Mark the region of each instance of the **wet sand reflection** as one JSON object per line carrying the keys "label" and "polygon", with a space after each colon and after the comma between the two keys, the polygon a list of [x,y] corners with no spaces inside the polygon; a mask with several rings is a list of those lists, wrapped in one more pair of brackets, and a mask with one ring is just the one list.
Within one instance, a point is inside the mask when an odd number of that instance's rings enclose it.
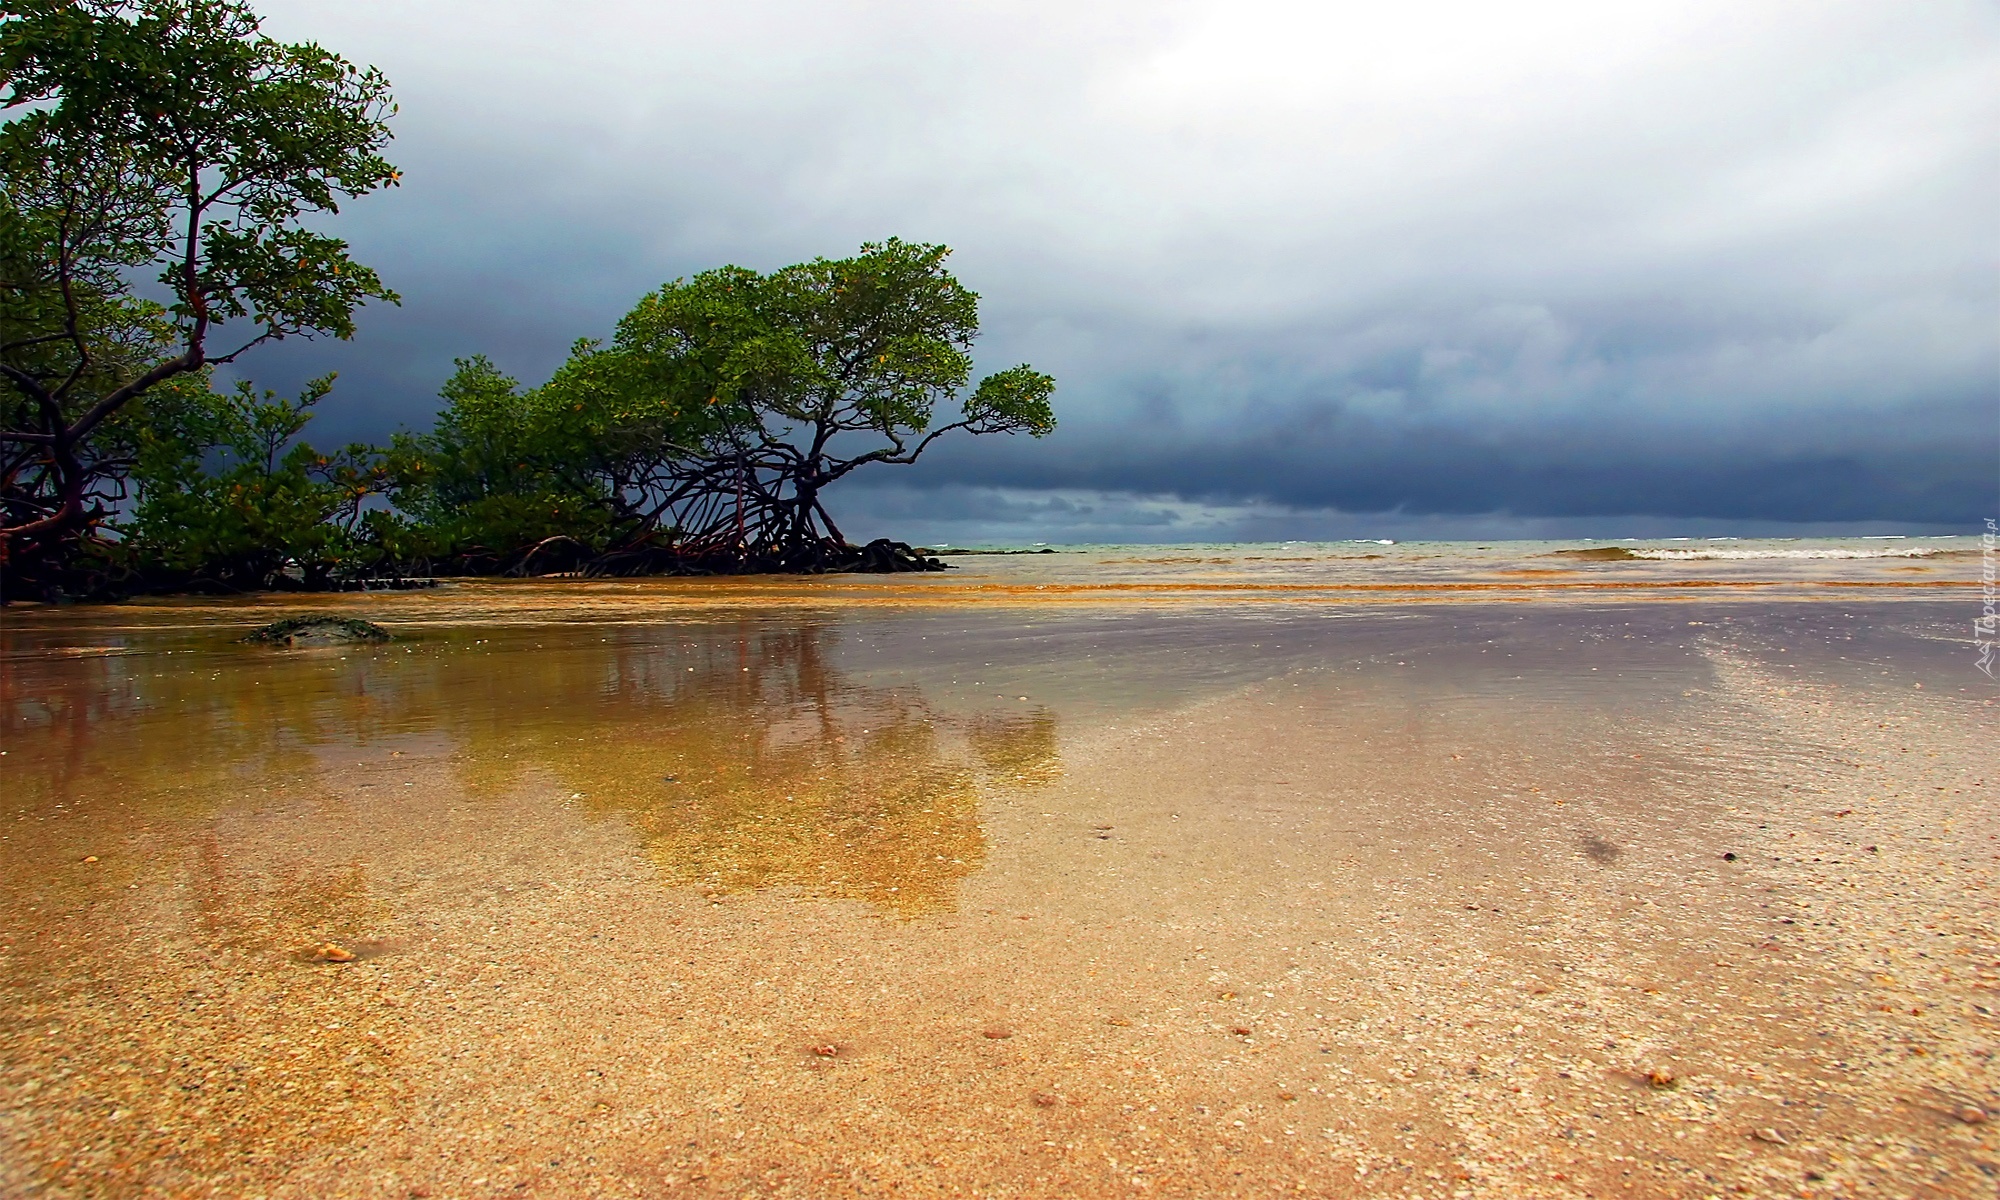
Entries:
{"label": "wet sand reflection", "polygon": [[[866,900],[903,915],[950,906],[955,884],[980,866],[986,851],[977,808],[980,778],[1054,757],[1054,715],[1044,712],[1017,734],[1011,724],[943,716],[917,687],[867,687],[852,682],[830,660],[838,629],[829,624],[742,621],[661,642],[578,645],[529,656],[488,704],[454,704],[442,718],[468,789],[488,793],[542,774],[588,812],[619,815],[633,826],[666,881],[716,894],[771,887],[794,887],[814,896]],[[479,684],[471,677],[439,689],[452,696]],[[1035,744],[1025,753],[1006,749],[1024,736]]]}
{"label": "wet sand reflection", "polygon": [[[719,894],[774,886],[872,903],[904,915],[950,906],[955,885],[985,859],[978,807],[981,780],[1020,783],[1061,774],[1054,713],[942,714],[917,686],[859,686],[835,662],[836,622],[738,620],[646,631],[551,628],[458,633],[349,651],[270,651],[208,643],[84,658],[50,654],[18,660],[4,696],[20,807],[43,823],[80,805],[114,821],[202,817],[245,793],[264,794],[374,747],[416,760],[442,754],[471,796],[536,786],[590,813],[628,821],[666,882]],[[55,859],[82,858],[104,837],[101,823],[94,839],[56,839]]]}
{"label": "wet sand reflection", "polygon": [[1808,1171],[1845,1193],[1900,1193],[1921,1169],[1940,1195],[1973,1195],[1994,1155],[1989,1033],[1992,947],[1990,696],[1971,690],[1951,607],[1896,604],[1856,612],[1795,605],[1181,616],[1170,622],[1081,613],[1034,623],[1016,614],[708,614],[699,622],[421,627],[382,649],[269,652],[228,643],[236,628],[88,629],[89,655],[9,634],[0,844],[0,1195],[925,1195],[1199,1195],[1792,1195]]}

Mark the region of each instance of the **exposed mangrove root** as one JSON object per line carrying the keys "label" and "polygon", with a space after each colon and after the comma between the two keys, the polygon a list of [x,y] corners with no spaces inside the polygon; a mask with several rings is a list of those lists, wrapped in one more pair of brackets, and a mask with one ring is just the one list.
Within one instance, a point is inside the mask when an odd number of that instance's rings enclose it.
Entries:
{"label": "exposed mangrove root", "polygon": [[398,577],[384,578],[332,579],[323,590],[334,592],[402,591],[431,589],[439,586],[439,579],[432,577]]}
{"label": "exposed mangrove root", "polygon": [[741,547],[692,549],[676,546],[647,546],[581,557],[559,569],[547,555],[504,573],[514,576],[558,571],[590,578],[616,577],[760,574],[898,573],[947,570],[948,564],[905,543],[884,538],[859,546],[829,539],[785,546]]}

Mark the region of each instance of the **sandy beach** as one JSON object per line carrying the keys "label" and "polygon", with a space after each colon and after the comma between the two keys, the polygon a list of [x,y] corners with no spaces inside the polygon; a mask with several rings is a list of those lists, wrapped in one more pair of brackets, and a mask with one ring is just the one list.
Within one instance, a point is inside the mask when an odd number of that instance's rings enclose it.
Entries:
{"label": "sandy beach", "polygon": [[34,0],[0,8],[0,1200],[2000,1200],[2000,274],[2000,2],[1055,2]]}
{"label": "sandy beach", "polygon": [[1014,559],[935,579],[837,582],[856,595],[686,597],[700,582],[498,585],[319,604],[378,616],[399,635],[386,646],[277,652],[231,641],[296,601],[179,601],[8,618],[0,889],[0,1194],[25,1197],[836,1196],[1987,1197],[2000,1185],[1997,691],[1972,665],[1962,563],[1936,588],[1817,588],[1811,579],[1629,598],[1550,589],[1504,604],[1420,592],[1389,603],[1283,596],[1266,604],[1189,600],[1137,603],[1068,596],[984,604],[920,589],[1064,586]]}

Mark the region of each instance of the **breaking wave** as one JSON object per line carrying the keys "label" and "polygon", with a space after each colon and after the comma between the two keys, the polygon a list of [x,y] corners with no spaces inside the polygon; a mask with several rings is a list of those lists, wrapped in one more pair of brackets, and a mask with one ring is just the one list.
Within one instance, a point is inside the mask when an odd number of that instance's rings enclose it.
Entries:
{"label": "breaking wave", "polygon": [[1887,545],[1867,548],[1835,547],[1786,548],[1770,547],[1746,548],[1710,547],[1624,547],[1631,559],[1663,561],[1699,560],[1803,560],[1913,558],[1968,558],[1977,556],[1977,551],[1936,547]]}

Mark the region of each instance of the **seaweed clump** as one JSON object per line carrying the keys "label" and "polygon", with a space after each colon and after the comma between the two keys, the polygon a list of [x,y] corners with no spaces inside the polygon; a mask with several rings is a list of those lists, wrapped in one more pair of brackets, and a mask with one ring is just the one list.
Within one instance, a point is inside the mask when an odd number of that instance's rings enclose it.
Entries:
{"label": "seaweed clump", "polygon": [[1559,550],[1551,552],[1553,556],[1590,561],[1624,561],[1637,560],[1640,556],[1625,547],[1615,546],[1605,546],[1591,548]]}

